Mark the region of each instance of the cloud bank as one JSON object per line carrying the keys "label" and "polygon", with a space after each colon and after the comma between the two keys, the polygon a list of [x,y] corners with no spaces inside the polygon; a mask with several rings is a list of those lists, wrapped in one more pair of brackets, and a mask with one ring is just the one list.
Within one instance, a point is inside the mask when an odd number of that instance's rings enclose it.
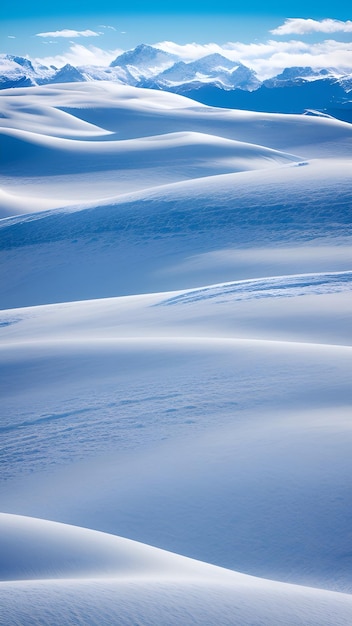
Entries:
{"label": "cloud bank", "polygon": [[91,65],[96,66],[108,66],[117,56],[124,51],[121,49],[116,49],[107,51],[95,46],[91,46],[87,47],[81,44],[73,43],[67,52],[58,55],[36,58],[35,61],[47,66],[54,65],[57,67],[62,67],[68,63],[77,66]]}
{"label": "cloud bank", "polygon": [[295,34],[302,35],[316,33],[334,33],[341,32],[345,33],[352,32],[352,21],[343,21],[332,19],[326,19],[320,20],[297,18],[289,18],[280,26],[270,31],[273,35],[290,35]]}

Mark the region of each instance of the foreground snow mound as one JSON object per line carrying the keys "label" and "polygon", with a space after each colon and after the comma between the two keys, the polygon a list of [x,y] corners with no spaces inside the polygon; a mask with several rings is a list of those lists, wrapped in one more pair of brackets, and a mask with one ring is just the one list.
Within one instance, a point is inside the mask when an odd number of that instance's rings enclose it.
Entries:
{"label": "foreground snow mound", "polygon": [[42,520],[1,514],[0,519],[2,552],[8,562],[6,582],[0,582],[0,596],[2,608],[1,624],[12,626],[19,623],[31,626],[40,623],[53,626],[59,623],[70,625],[102,625],[138,623],[142,625],[157,626],[185,624],[211,625],[217,623],[232,625],[236,623],[246,626],[259,622],[265,626],[299,626],[304,622],[308,626],[327,626],[333,622],[337,626],[346,624],[352,608],[352,598],[346,595],[267,581],[231,572],[120,538],[84,529]]}
{"label": "foreground snow mound", "polygon": [[210,566],[126,539],[87,529],[33,518],[0,513],[0,551],[2,556],[0,566],[0,580],[5,581],[73,578],[96,578],[100,577],[143,578],[205,578],[228,577],[231,581],[231,572]]}

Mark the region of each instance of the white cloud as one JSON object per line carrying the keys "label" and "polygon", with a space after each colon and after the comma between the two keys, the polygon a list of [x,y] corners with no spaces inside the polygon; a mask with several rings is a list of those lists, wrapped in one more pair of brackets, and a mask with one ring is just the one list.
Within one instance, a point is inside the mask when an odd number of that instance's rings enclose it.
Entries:
{"label": "white cloud", "polygon": [[106,51],[98,47],[92,46],[87,47],[77,43],[73,43],[67,52],[58,55],[36,58],[35,61],[48,66],[53,65],[57,67],[62,67],[68,63],[75,66],[91,65],[98,66],[108,66],[117,56],[124,51],[120,49],[110,50]]}
{"label": "white cloud", "polygon": [[38,33],[34,36],[48,38],[54,37],[67,38],[90,37],[100,36],[101,33],[96,32],[88,29],[83,31],[79,31],[70,29],[63,29],[63,30]]}
{"label": "white cloud", "polygon": [[290,35],[295,34],[302,35],[314,33],[332,33],[343,32],[345,33],[352,32],[352,21],[343,21],[332,19],[326,19],[320,20],[297,18],[289,18],[280,26],[270,31],[273,35]]}
{"label": "white cloud", "polygon": [[9,35],[8,38],[13,39],[17,38],[16,37],[12,35]]}
{"label": "white cloud", "polygon": [[186,62],[196,60],[208,54],[216,53],[225,54],[225,56],[229,56],[219,44],[214,43],[204,44],[190,43],[181,45],[170,41],[163,41],[152,45],[165,51],[175,55]]}

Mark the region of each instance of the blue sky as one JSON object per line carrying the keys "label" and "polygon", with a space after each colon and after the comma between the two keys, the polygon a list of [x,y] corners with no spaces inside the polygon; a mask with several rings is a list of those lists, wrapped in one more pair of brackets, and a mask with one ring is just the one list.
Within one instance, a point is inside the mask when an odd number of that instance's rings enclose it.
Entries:
{"label": "blue sky", "polygon": [[[344,20],[349,18],[348,9],[346,0],[336,0],[332,3],[325,0],[318,1],[292,0],[284,3],[280,0],[267,0],[263,2],[259,0],[252,0],[251,2],[239,3],[234,0],[174,0],[167,3],[163,0],[130,0],[124,4],[113,0],[102,0],[98,3],[94,0],[66,0],[47,2],[47,0],[18,0],[14,3],[10,2],[3,3],[2,19],[21,19],[33,17],[39,17],[81,15],[95,15],[99,13],[107,15],[120,14],[148,14],[210,15],[217,14],[238,15],[245,14],[254,16],[263,15],[273,15],[282,16],[283,12],[288,16],[311,17],[316,19],[326,17],[332,17]],[[332,4],[334,15],[330,15]]]}

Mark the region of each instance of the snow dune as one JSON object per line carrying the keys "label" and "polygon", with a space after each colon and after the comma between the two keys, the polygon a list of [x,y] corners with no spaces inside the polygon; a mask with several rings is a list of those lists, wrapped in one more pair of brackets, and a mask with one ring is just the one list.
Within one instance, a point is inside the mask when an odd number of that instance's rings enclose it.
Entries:
{"label": "snow dune", "polygon": [[333,618],[335,624],[345,624],[352,607],[352,599],[347,595],[261,580],[195,561],[114,536],[79,528],[42,520],[5,515],[1,515],[1,543],[9,562],[6,581],[0,582],[0,595],[2,607],[2,623],[12,626],[17,623],[54,625],[58,623],[73,624],[128,624],[133,623],[147,624],[164,623],[173,624],[186,623],[212,624],[220,619],[222,624],[233,624],[235,620],[244,625],[258,623],[258,614],[262,624],[277,624],[300,625],[304,619],[305,624],[329,624]]}
{"label": "snow dune", "polygon": [[299,161],[297,157],[263,147],[198,133],[172,133],[136,139],[116,141],[96,141],[92,142],[54,137],[10,129],[2,130],[2,149],[6,155],[7,166],[4,167],[4,174],[17,173],[19,166],[23,175],[36,175],[43,170],[49,175],[90,171],[135,169],[152,167],[164,161],[178,168],[178,161],[187,162],[188,168],[194,162],[192,169],[194,177],[205,175],[264,168],[283,163]]}
{"label": "snow dune", "polygon": [[16,98],[12,90],[8,91],[9,97],[2,100],[2,106],[1,127],[4,129],[15,129],[29,133],[38,133],[44,136],[57,137],[94,139],[106,135],[110,135],[109,131],[105,131],[101,128],[93,125],[67,113],[54,106],[50,106],[50,103],[43,105],[40,97],[28,102],[25,93],[21,92],[22,97]]}
{"label": "snow dune", "polygon": [[5,160],[1,175],[0,268],[1,509],[0,522],[0,624],[24,624],[203,624],[347,626],[351,620],[351,535],[350,530],[352,314],[351,175],[351,125],[330,118],[241,112],[208,108],[176,95],[103,83],[80,83],[2,91],[4,117],[0,121]]}
{"label": "snow dune", "polygon": [[152,338],[181,336],[185,337],[261,339],[272,341],[294,341],[335,345],[351,345],[350,320],[352,309],[350,298],[352,271],[293,275],[256,279],[251,279],[174,292],[148,294],[14,309],[0,312],[0,329],[2,345],[27,343],[28,339],[41,342],[57,340],[66,341],[78,340],[82,342],[101,339]]}
{"label": "snow dune", "polygon": [[[2,559],[0,573],[1,581],[57,579],[101,578],[108,577],[127,579],[136,576],[141,579],[149,577],[172,578],[190,578],[194,577],[215,578],[217,573],[226,578],[227,571],[223,572],[219,568],[198,564],[192,560],[125,539],[90,530],[43,520],[7,514],[0,514]],[[22,549],[18,549],[19,543],[23,544]]]}
{"label": "snow dune", "polygon": [[291,165],[263,171],[245,172],[183,182],[104,201],[75,205],[66,208],[5,219],[0,222],[0,287],[2,308],[81,299],[163,291],[193,287],[251,277],[307,272],[347,270],[351,261],[351,212],[350,161],[314,160],[302,167]]}
{"label": "snow dune", "polygon": [[[118,85],[102,81],[98,83],[76,83],[2,91],[7,121],[4,126],[28,130],[34,118],[29,118],[21,123],[23,106],[32,107],[34,113],[36,107],[53,107],[73,116],[77,121],[69,124],[69,117],[67,123],[70,129],[76,122],[78,129],[82,121],[93,125],[92,132],[96,126],[102,128],[102,134],[106,135],[106,131],[117,134],[120,139],[128,139],[144,136],[189,130],[202,133],[206,127],[209,133],[229,138],[268,146],[277,148],[289,145],[305,145],[315,149],[328,141],[335,145],[344,140],[351,140],[351,130],[349,124],[330,118],[237,111],[209,107],[175,94],[164,92]],[[52,133],[44,117],[45,132],[56,136],[55,128]],[[129,124],[132,118],[134,124]]]}
{"label": "snow dune", "polygon": [[[350,155],[352,135],[350,125],[336,120],[318,117],[278,115],[209,108],[177,95],[122,86],[102,82],[60,85],[3,91],[1,95],[4,114],[0,121],[3,160],[0,184],[5,192],[18,196],[17,208],[24,213],[28,212],[26,197],[30,198],[30,210],[42,210],[41,198],[46,198],[50,209],[53,205],[53,196],[58,207],[89,199],[96,201],[133,191],[209,175],[271,167],[275,164],[325,155],[346,157]],[[14,214],[15,208],[5,201],[1,206],[1,216]],[[121,156],[127,149],[130,156],[124,160]],[[94,185],[90,174],[95,171]],[[37,197],[38,208],[34,209]]]}

